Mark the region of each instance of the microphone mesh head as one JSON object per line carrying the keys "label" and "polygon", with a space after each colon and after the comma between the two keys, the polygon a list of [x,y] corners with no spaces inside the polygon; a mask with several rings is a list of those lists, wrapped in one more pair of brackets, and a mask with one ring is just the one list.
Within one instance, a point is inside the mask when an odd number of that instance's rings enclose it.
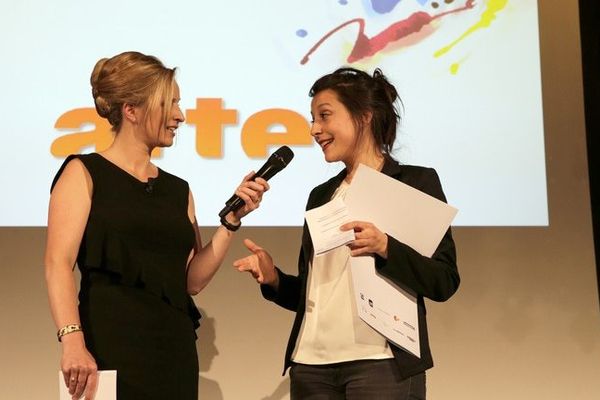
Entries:
{"label": "microphone mesh head", "polygon": [[283,168],[293,159],[294,155],[294,154],[291,149],[287,146],[282,146],[276,151],[275,151],[271,157],[275,160],[277,160],[282,165],[279,167]]}

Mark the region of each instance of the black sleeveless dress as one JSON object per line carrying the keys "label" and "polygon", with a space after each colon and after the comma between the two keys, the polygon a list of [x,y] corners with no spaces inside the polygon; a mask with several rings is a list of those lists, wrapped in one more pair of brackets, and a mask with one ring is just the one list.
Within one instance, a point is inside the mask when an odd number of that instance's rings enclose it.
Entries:
{"label": "black sleeveless dress", "polygon": [[82,277],[79,298],[79,311],[86,344],[101,370],[117,369],[117,394],[119,400],[147,400],[160,399],[197,400],[198,380],[198,365],[195,330],[199,325],[200,315],[186,289],[186,271],[187,259],[195,241],[194,230],[187,213],[189,190],[187,182],[160,169],[157,177],[146,183],[138,180],[97,153],[85,155],[73,155],[68,157],[54,179],[53,187],[68,162],[75,158],[81,160],[91,175],[93,186],[91,209],[77,258]]}

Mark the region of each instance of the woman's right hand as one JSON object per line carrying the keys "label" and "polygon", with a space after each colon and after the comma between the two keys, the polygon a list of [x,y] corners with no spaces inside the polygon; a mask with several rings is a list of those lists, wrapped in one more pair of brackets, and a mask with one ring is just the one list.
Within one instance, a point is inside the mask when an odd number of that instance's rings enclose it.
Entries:
{"label": "woman's right hand", "polygon": [[258,283],[268,285],[277,289],[279,281],[279,276],[275,268],[272,258],[269,253],[249,239],[244,239],[244,244],[253,254],[243,258],[234,261],[233,266],[241,272],[248,271]]}
{"label": "woman's right hand", "polygon": [[64,381],[71,395],[73,400],[77,400],[84,396],[86,400],[93,400],[97,386],[97,366],[93,357],[86,348],[81,333],[73,333],[62,337],[63,349],[61,364],[61,369],[63,373]]}

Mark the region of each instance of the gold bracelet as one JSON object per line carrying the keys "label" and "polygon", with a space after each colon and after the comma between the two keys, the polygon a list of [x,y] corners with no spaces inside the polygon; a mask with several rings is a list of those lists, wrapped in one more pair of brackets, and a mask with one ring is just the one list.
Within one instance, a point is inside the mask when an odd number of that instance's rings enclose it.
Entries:
{"label": "gold bracelet", "polygon": [[82,331],[82,329],[81,325],[77,324],[70,324],[65,326],[58,330],[57,334],[57,338],[59,342],[61,342],[61,338],[66,335],[75,332]]}

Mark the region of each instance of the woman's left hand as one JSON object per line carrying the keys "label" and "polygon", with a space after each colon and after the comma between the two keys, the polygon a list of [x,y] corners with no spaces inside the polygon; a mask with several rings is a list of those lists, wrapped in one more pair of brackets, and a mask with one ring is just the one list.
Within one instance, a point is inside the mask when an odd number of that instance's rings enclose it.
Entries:
{"label": "woman's left hand", "polygon": [[386,234],[382,232],[372,223],[360,221],[352,221],[341,226],[340,229],[343,231],[354,230],[356,239],[349,244],[352,256],[356,256],[368,254],[377,254],[383,258],[387,258],[387,254],[388,238]]}
{"label": "woman's left hand", "polygon": [[258,177],[254,180],[249,180],[256,174],[252,172],[246,175],[234,193],[243,200],[245,204],[233,213],[233,219],[237,219],[237,221],[232,221],[237,224],[241,219],[252,211],[258,208],[262,199],[264,193],[270,189],[269,185],[265,179]]}

